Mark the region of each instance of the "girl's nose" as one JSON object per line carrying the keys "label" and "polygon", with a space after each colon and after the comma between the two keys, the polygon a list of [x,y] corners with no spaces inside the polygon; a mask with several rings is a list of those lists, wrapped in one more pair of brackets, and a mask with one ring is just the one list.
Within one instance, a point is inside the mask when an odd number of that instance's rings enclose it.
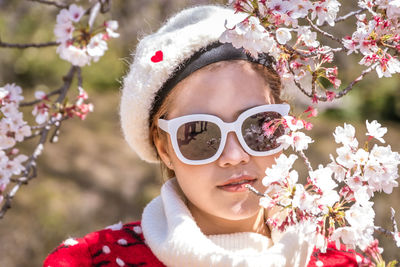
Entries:
{"label": "girl's nose", "polygon": [[234,132],[230,132],[229,134],[228,132],[227,138],[224,149],[221,155],[218,160],[218,164],[222,167],[234,166],[235,165],[248,163],[250,159],[250,155],[244,150],[239,141],[237,138],[236,134]]}

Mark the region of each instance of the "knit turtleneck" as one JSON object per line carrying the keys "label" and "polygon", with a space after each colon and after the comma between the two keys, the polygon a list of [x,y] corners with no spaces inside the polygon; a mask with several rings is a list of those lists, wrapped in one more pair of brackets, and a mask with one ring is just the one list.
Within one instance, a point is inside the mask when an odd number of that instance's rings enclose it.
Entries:
{"label": "knit turtleneck", "polygon": [[174,267],[181,266],[217,266],[249,266],[253,267],[262,266],[307,266],[313,247],[307,240],[304,229],[292,228],[284,233],[272,232],[272,239],[260,234],[252,232],[243,232],[230,234],[204,235],[196,223],[188,208],[185,204],[184,197],[180,192],[176,179],[170,179],[162,186],[161,195],[152,200],[146,207],[142,215],[142,224],[143,234],[148,245],[159,260],[168,266]]}

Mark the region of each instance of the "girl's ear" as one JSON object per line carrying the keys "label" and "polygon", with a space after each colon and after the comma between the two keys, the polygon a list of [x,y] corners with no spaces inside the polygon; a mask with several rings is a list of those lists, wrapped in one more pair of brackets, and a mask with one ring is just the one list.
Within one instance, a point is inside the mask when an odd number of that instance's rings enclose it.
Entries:
{"label": "girl's ear", "polygon": [[173,167],[170,155],[171,151],[171,147],[169,146],[168,139],[166,138],[161,138],[157,137],[159,138],[154,138],[154,145],[155,145],[159,156],[163,162],[169,169],[173,170]]}

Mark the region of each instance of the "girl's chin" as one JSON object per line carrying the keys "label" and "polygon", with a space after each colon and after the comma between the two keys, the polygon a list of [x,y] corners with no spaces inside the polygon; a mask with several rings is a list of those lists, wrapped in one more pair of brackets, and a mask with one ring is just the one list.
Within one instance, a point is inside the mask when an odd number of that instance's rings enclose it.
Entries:
{"label": "girl's chin", "polygon": [[258,204],[249,206],[248,205],[244,206],[233,206],[229,207],[218,213],[217,217],[220,217],[225,219],[234,221],[243,220],[249,219],[257,215],[261,208]]}

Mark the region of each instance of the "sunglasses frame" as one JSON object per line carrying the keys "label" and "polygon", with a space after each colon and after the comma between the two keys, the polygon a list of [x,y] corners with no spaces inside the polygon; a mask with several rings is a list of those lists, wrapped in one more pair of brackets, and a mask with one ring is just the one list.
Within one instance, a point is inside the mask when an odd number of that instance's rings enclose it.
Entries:
{"label": "sunglasses frame", "polygon": [[[168,120],[162,119],[158,119],[158,124],[159,128],[168,133],[170,137],[173,148],[179,160],[186,164],[195,165],[200,165],[210,163],[216,161],[222,153],[225,147],[227,136],[229,132],[235,132],[236,135],[244,151],[253,156],[266,156],[274,154],[282,150],[282,145],[274,149],[261,152],[252,150],[246,143],[243,137],[241,128],[244,121],[249,117],[258,113],[271,111],[279,113],[282,117],[288,115],[290,108],[289,104],[268,104],[251,108],[241,113],[235,121],[230,123],[225,122],[217,116],[208,114],[194,114],[186,115]],[[217,125],[221,132],[221,139],[219,147],[216,153],[212,157],[201,160],[191,160],[184,157],[180,150],[178,145],[177,134],[179,127],[188,122],[192,122],[194,121],[204,121],[211,122]]]}

